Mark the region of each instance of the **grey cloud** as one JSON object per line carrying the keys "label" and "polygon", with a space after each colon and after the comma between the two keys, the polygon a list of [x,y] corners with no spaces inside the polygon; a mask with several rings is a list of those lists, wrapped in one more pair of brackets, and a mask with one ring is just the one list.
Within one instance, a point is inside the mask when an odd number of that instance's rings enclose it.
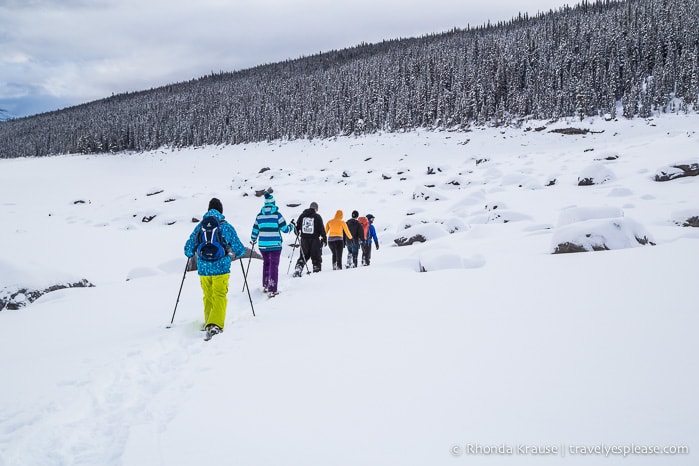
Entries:
{"label": "grey cloud", "polygon": [[[31,97],[43,96],[71,100],[76,104],[117,93],[147,89],[220,71],[233,71],[369,42],[441,32],[452,29],[515,17],[522,5],[512,0],[474,4],[460,0],[437,0],[406,4],[404,0],[356,0],[350,3],[337,3],[324,0],[257,0],[249,2],[220,0],[0,0],[0,99],[11,97],[8,82],[27,90]],[[526,4],[530,12],[558,6],[562,0],[531,0]]]}
{"label": "grey cloud", "polygon": [[62,9],[85,8],[100,8],[114,2],[106,0],[0,0],[0,8],[15,9],[30,9],[43,8]]}

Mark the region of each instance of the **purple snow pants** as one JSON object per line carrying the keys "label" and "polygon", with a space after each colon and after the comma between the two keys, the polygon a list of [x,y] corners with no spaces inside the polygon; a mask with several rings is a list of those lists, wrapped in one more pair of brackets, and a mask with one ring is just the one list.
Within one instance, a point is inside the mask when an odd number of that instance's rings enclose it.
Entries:
{"label": "purple snow pants", "polygon": [[268,291],[277,292],[278,276],[278,270],[281,253],[281,250],[276,250],[272,251],[261,251],[263,259],[263,287]]}

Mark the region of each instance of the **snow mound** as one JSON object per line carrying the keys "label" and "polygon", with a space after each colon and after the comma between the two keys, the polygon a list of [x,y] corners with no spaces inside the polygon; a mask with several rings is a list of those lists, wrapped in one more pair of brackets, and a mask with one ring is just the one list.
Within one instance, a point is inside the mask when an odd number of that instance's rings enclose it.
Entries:
{"label": "snow mound", "polygon": [[417,186],[413,192],[412,200],[436,201],[445,200],[447,196],[445,196],[436,190],[429,187],[423,186]]}
{"label": "snow mound", "polygon": [[481,268],[485,263],[484,257],[476,255],[466,259],[454,251],[446,249],[433,249],[424,251],[418,257],[420,272],[430,272],[442,270],[469,268]]}
{"label": "snow mound", "polygon": [[559,215],[558,226],[559,227],[589,220],[600,219],[619,218],[624,216],[622,209],[614,207],[580,207],[574,206],[562,210]]}
{"label": "snow mound", "polygon": [[607,167],[601,164],[593,164],[582,171],[578,178],[578,186],[587,186],[601,184],[614,180],[616,175]]}
{"label": "snow mound", "polygon": [[126,281],[129,281],[135,279],[150,277],[159,275],[160,273],[159,271],[153,268],[147,267],[138,267],[130,270],[127,274]]}
{"label": "snow mound", "polygon": [[418,242],[424,242],[448,236],[449,232],[443,225],[435,223],[417,225],[409,228],[408,228],[394,238],[393,242],[399,246],[408,246]]}
{"label": "snow mound", "polygon": [[502,209],[495,210],[489,210],[473,215],[466,220],[470,224],[503,224],[513,222],[531,220],[531,217],[525,214],[513,211]]}
{"label": "snow mound", "polygon": [[0,311],[7,309],[13,310],[26,306],[45,294],[61,289],[77,287],[94,287],[87,279],[81,279],[44,268],[30,269],[22,268],[0,261],[0,280],[3,284],[0,288]]}
{"label": "snow mound", "polygon": [[552,254],[620,249],[630,248],[645,245],[656,245],[654,241],[640,224],[628,218],[594,219],[575,223],[558,228],[552,239]]}
{"label": "snow mound", "polygon": [[687,209],[673,212],[671,215],[673,223],[679,226],[688,227],[699,227],[699,207],[694,209]]}

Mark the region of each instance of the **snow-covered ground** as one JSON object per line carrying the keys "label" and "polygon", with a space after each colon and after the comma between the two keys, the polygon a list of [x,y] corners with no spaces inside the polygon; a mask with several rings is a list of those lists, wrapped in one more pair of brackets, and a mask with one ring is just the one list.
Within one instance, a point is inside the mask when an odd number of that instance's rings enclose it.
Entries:
{"label": "snow-covered ground", "polygon": [[[699,229],[680,225],[699,214],[699,177],[654,182],[654,174],[675,164],[699,162],[697,115],[636,120],[533,123],[520,128],[479,128],[469,132],[428,132],[147,152],[0,161],[0,243],[0,298],[19,308],[0,310],[0,466],[97,465],[450,465],[467,464],[694,465],[699,454],[699,318],[695,296],[699,258]],[[296,279],[287,274],[294,236],[288,236],[280,267],[280,296],[269,300],[261,291],[261,261],[252,260],[249,274],[255,318],[243,283],[240,262],[233,262],[225,333],[203,342],[201,292],[195,271],[185,274],[184,242],[214,195],[223,201],[224,213],[246,245],[261,199],[254,192],[271,187],[287,221],[315,200],[326,222],[339,210],[374,214],[381,247],[368,267],[332,272],[326,247],[322,272]],[[55,290],[34,301],[16,290],[39,290],[84,279],[95,286]],[[562,244],[609,251],[551,254]],[[564,135],[550,130],[567,127],[592,130],[584,135]],[[400,247],[393,240],[419,236],[427,240]],[[172,328],[170,324],[180,285],[184,284]],[[641,454],[650,447],[669,449],[661,454]],[[669,454],[686,445],[689,454]]]}

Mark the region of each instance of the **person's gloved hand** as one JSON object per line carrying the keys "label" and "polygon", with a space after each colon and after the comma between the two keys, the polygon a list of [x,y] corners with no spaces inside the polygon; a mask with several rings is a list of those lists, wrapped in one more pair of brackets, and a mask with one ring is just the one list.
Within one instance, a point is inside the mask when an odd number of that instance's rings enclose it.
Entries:
{"label": "person's gloved hand", "polygon": [[379,250],[379,243],[378,242],[374,245],[376,246],[376,250]]}
{"label": "person's gloved hand", "polygon": [[327,239],[328,238],[323,238],[322,241],[323,246],[326,247],[327,247],[328,244]]}
{"label": "person's gloved hand", "polygon": [[292,219],[292,222],[288,225],[289,229],[289,233],[293,232],[295,229],[295,225]]}

